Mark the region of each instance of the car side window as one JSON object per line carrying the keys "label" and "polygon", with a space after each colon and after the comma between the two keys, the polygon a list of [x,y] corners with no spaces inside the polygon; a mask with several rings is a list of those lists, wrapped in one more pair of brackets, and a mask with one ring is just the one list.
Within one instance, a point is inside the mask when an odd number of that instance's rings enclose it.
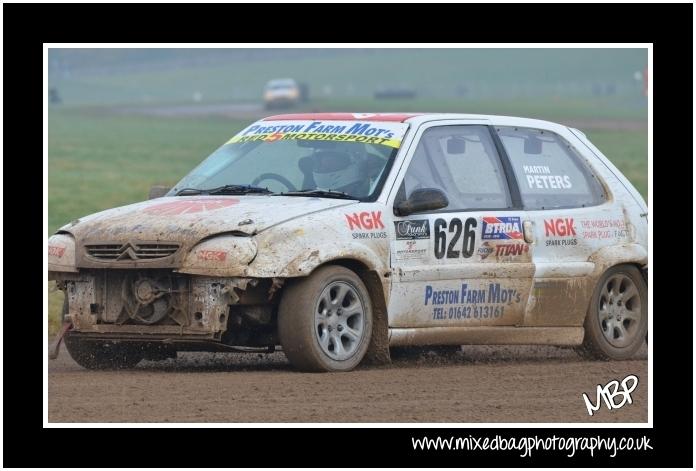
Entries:
{"label": "car side window", "polygon": [[486,126],[476,125],[449,125],[429,128],[422,135],[397,196],[397,203],[408,198],[414,190],[424,188],[437,188],[443,190],[449,201],[449,205],[440,211],[451,211],[477,209],[503,209],[511,207],[510,199],[503,169],[489,130]]}
{"label": "car side window", "polygon": [[564,139],[553,132],[528,128],[500,127],[496,130],[508,155],[519,186],[520,193],[525,209],[541,209],[594,206],[600,204],[606,200],[605,192],[601,184],[586,167],[583,160],[574,148]]}

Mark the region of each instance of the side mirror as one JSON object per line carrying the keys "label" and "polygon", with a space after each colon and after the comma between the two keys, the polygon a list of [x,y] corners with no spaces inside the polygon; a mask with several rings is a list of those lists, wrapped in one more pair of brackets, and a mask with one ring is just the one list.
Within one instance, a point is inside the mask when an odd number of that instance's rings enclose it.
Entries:
{"label": "side mirror", "polygon": [[150,189],[148,199],[153,199],[162,197],[166,195],[171,189],[171,187],[169,187],[162,185],[153,185]]}
{"label": "side mirror", "polygon": [[446,208],[449,204],[448,198],[442,190],[434,188],[424,188],[414,190],[408,199],[395,204],[394,211],[397,216],[406,216],[415,213]]}

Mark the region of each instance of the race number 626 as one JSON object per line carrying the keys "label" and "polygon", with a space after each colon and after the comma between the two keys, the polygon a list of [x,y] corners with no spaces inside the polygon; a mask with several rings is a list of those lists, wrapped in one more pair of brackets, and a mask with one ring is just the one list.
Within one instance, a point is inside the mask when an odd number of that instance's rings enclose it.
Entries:
{"label": "race number 626", "polygon": [[[468,258],[473,255],[475,244],[475,229],[477,225],[476,218],[467,218],[462,227],[462,220],[458,218],[452,218],[449,223],[449,227],[446,220],[439,218],[435,220],[434,227],[435,238],[434,241],[434,254],[437,259],[442,259],[446,254],[446,258],[457,258],[461,257]],[[459,240],[463,233],[462,251],[456,249]],[[448,245],[447,243],[447,232],[452,234]],[[449,229],[446,233],[445,228]]]}

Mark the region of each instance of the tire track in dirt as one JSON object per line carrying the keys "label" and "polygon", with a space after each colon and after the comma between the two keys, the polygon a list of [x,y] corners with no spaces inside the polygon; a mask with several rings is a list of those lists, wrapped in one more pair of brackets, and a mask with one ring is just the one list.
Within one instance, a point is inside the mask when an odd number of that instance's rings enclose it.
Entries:
{"label": "tire track in dirt", "polygon": [[[366,368],[343,374],[310,374],[293,371],[281,352],[268,355],[234,354],[179,353],[179,358],[160,362],[143,362],[132,371],[87,371],[75,364],[64,350],[58,360],[49,362],[48,385],[49,422],[458,422],[647,422],[648,351],[644,346],[634,360],[619,362],[590,362],[581,360],[572,350],[553,347],[469,347],[458,353],[442,356],[431,352],[396,361],[390,366]],[[588,414],[581,393],[586,392],[594,402],[596,386],[630,374],[638,376],[640,383],[632,395],[633,403],[610,411],[603,406],[592,418]]]}

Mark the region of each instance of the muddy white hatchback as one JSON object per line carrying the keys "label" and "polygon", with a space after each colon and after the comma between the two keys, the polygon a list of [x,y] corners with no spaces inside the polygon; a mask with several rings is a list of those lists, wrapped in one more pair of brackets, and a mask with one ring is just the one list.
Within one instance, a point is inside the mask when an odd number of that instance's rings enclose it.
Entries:
{"label": "muddy white hatchback", "polygon": [[601,359],[624,359],[633,355],[647,336],[647,208],[640,194],[580,131],[545,121],[495,116],[376,114],[301,114],[274,116],[251,124],[213,153],[163,197],[90,215],[64,226],[48,240],[49,275],[66,294],[63,315],[66,346],[72,357],[86,368],[130,368],[143,359],[163,359],[185,350],[226,351],[272,351],[279,345],[295,367],[313,371],[346,371],[365,361],[389,362],[389,348],[425,345],[497,344],[544,344],[576,346],[582,354]]}

